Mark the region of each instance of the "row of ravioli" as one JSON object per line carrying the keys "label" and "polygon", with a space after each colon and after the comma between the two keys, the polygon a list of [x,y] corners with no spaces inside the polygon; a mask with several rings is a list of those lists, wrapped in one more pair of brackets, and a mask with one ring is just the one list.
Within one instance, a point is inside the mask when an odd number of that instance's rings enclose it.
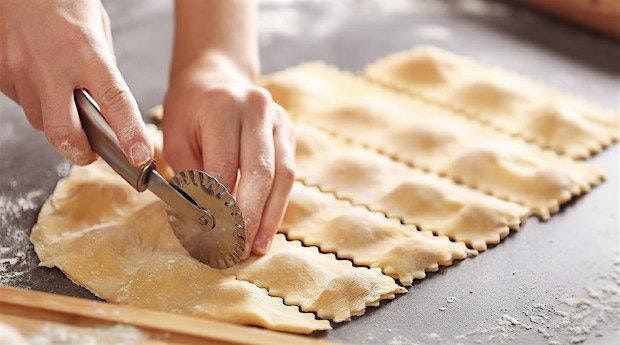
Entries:
{"label": "row of ravioli", "polygon": [[592,104],[561,92],[542,84],[501,68],[483,64],[471,58],[459,55],[435,47],[421,46],[411,50],[390,55],[367,66],[363,74],[373,81],[453,110],[457,113],[556,152],[573,158],[585,159],[620,138],[620,122],[618,116]]}
{"label": "row of ravioli", "polygon": [[[438,237],[377,213],[298,182],[294,186],[291,204],[282,228],[265,256],[252,258],[226,271],[214,270],[191,258],[175,238],[167,221],[164,204],[149,192],[138,194],[104,163],[99,161],[91,165],[73,168],[70,175],[60,182],[41,210],[38,221],[32,232],[31,239],[43,266],[60,268],[71,279],[102,298],[111,302],[298,333],[307,333],[331,328],[328,321],[315,319],[313,313],[324,319],[340,322],[364,313],[366,306],[377,306],[381,300],[392,298],[407,291],[393,280],[409,286],[412,281],[466,256],[469,251],[464,244],[451,242],[447,237]],[[92,202],[92,196],[97,196],[97,202]]]}
{"label": "row of ravioli", "polygon": [[506,201],[526,207],[529,212],[546,219],[559,210],[560,205],[573,197],[588,191],[604,179],[605,173],[597,166],[569,158],[544,149],[457,114],[440,106],[393,91],[362,78],[319,63],[310,63],[291,68],[273,75],[264,80],[263,85],[270,90],[275,100],[288,110],[297,122],[301,121],[362,147],[426,173],[449,179],[453,182]]}

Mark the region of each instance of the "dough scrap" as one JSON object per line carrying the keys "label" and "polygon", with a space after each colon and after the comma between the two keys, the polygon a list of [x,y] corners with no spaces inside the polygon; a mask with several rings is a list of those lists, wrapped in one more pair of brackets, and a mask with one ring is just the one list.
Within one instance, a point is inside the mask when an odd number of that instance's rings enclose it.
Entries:
{"label": "dough scrap", "polygon": [[328,321],[315,319],[314,315],[300,312],[297,307],[284,305],[280,299],[269,296],[265,290],[245,281],[237,280],[234,276],[208,267],[191,258],[181,246],[167,223],[163,203],[149,192],[137,193],[101,160],[86,167],[73,167],[69,177],[59,182],[54,192],[44,205],[31,234],[31,240],[43,266],[60,268],[70,279],[108,301],[159,310],[291,332],[306,333],[331,328]]}
{"label": "dough scrap", "polygon": [[[395,159],[435,173],[497,197],[527,206],[536,214],[545,219],[558,210],[560,205],[575,196],[586,192],[604,179],[604,172],[596,166],[557,155],[521,141],[439,107],[387,90],[362,79],[318,63],[312,63],[295,67],[275,74],[265,80],[264,85],[269,89],[277,90],[274,96],[277,101],[287,105],[286,97],[293,95],[297,98],[312,98],[313,106],[307,109],[295,106],[287,110],[300,120],[306,121],[337,135],[385,154]],[[337,91],[330,90],[321,93],[314,89],[310,92],[305,91],[306,82],[313,84],[338,85]]]}
{"label": "dough scrap", "polygon": [[450,266],[454,260],[464,259],[469,252],[463,243],[451,241],[444,236],[434,236],[430,231],[419,231],[413,226],[402,225],[399,221],[386,218],[381,214],[359,206],[352,206],[349,202],[338,200],[332,195],[322,192],[317,188],[305,186],[300,183],[295,183],[287,211],[280,231],[286,234],[288,238],[301,240],[305,245],[318,246],[324,252],[336,253],[338,257],[350,259],[357,266],[379,267],[384,274],[399,280],[402,285],[410,286],[414,279],[423,279],[426,275],[426,271],[436,271],[441,266]]}
{"label": "dough scrap", "polygon": [[620,122],[619,118],[592,105],[511,72],[495,67],[484,65],[472,59],[454,54],[435,47],[423,46],[409,51],[397,53],[383,58],[367,66],[365,73],[368,78],[379,83],[434,102],[455,110],[469,117],[491,125],[505,132],[516,135],[546,148],[550,148],[561,154],[565,154],[573,158],[584,159],[620,138]]}
{"label": "dough scrap", "polygon": [[246,280],[269,290],[271,295],[282,297],[286,303],[300,306],[301,310],[315,312],[323,319],[332,319],[336,322],[350,320],[351,316],[362,315],[368,305],[377,306],[380,299],[392,299],[398,293],[405,293],[406,289],[396,284],[393,279],[382,274],[380,270],[354,266],[348,260],[337,260],[333,254],[320,254],[317,247],[302,247],[299,241],[288,242],[283,234],[277,234],[268,253],[261,257],[254,257],[225,271],[236,275],[238,279]]}
{"label": "dough scrap", "polygon": [[414,169],[372,151],[344,142],[308,125],[298,123],[296,127],[297,145],[296,159],[298,179],[302,180],[305,184],[319,186],[322,190],[336,193],[339,197],[351,200],[354,204],[365,205],[373,210],[382,212],[391,217],[403,219],[405,223],[414,224],[425,230],[429,230],[457,241],[464,242],[477,250],[485,250],[488,244],[496,244],[509,233],[510,229],[517,229],[522,220],[528,216],[529,212],[528,208],[492,197],[480,192],[454,184],[449,180]]}

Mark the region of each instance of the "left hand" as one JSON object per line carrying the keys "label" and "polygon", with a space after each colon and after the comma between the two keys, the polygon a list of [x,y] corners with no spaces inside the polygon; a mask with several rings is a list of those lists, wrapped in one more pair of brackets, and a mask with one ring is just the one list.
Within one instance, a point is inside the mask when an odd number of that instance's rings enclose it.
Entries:
{"label": "left hand", "polygon": [[197,63],[173,71],[168,92],[164,104],[163,130],[164,134],[164,157],[175,171],[186,169],[200,169],[215,177],[232,192],[233,190],[246,222],[246,247],[244,259],[252,253],[262,255],[267,251],[274,236],[282,221],[294,179],[294,158],[295,146],[292,126],[285,110],[273,101],[268,91],[256,85],[229,61],[223,58],[214,61]]}

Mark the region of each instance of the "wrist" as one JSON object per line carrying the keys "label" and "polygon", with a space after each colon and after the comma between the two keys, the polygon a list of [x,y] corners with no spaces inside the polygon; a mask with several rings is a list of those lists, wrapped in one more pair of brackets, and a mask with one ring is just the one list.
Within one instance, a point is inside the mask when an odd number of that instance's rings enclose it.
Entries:
{"label": "wrist", "polygon": [[170,70],[170,87],[178,80],[197,79],[207,79],[243,81],[251,83],[255,83],[260,74],[260,70],[258,62],[244,60],[242,59],[235,59],[228,55],[215,50],[211,50],[189,57],[175,53],[172,62]]}

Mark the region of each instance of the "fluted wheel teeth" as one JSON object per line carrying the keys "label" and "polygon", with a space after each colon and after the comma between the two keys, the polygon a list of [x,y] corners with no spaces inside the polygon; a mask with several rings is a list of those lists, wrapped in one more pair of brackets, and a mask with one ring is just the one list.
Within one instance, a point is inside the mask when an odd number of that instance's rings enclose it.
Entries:
{"label": "fluted wheel teeth", "polygon": [[[244,251],[245,237],[245,223],[240,209],[233,197],[228,192],[227,188],[219,183],[216,179],[201,171],[189,169],[179,172],[171,179],[170,183],[185,193],[199,203],[206,195],[208,199],[217,199],[220,204],[225,207],[217,207],[219,213],[223,211],[229,214],[220,214],[219,216],[224,217],[229,216],[228,225],[233,227],[226,230],[231,231],[230,236],[229,252],[218,255],[208,255],[214,253],[206,253],[202,258],[209,266],[217,268],[226,268],[231,266],[238,262]],[[177,219],[169,214],[169,219],[173,222]],[[204,193],[202,199],[198,194]],[[205,207],[209,208],[207,203]]]}

